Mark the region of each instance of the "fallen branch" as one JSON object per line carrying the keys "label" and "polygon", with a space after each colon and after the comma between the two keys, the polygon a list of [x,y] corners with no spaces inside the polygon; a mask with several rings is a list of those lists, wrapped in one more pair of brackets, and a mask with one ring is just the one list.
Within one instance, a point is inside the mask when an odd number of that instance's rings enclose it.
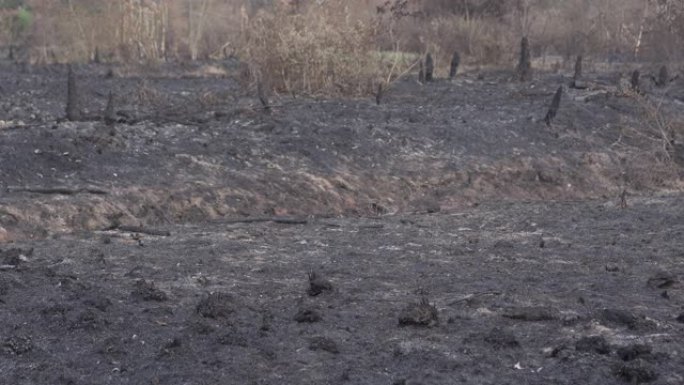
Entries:
{"label": "fallen branch", "polygon": [[303,224],[307,224],[308,220],[304,218],[286,217],[247,217],[249,218],[233,219],[228,219],[220,222],[229,224],[250,223],[255,223],[272,222],[282,224],[290,224],[294,225]]}
{"label": "fallen branch", "polygon": [[172,234],[166,230],[147,228],[141,226],[121,225],[116,224],[104,229],[104,231],[119,230],[117,231],[136,233],[157,236],[169,236]]}
{"label": "fallen branch", "polygon": [[75,195],[81,193],[86,193],[96,195],[107,195],[110,193],[108,191],[92,187],[80,187],[76,188],[68,187],[23,187],[11,186],[7,188],[7,192],[26,192],[39,194],[52,195]]}

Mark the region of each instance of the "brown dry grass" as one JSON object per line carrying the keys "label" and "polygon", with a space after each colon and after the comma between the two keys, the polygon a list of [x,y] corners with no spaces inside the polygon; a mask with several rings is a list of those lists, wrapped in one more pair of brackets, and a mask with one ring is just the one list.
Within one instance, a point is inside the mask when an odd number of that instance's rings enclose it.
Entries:
{"label": "brown dry grass", "polygon": [[352,17],[351,11],[345,1],[337,0],[309,6],[301,12],[293,12],[285,7],[277,7],[271,10],[261,10],[248,23],[237,50],[238,54],[249,66],[251,79],[262,79],[274,89],[287,93],[365,95],[374,90],[374,85],[386,78],[389,70],[380,56],[374,54],[376,29],[370,22]]}

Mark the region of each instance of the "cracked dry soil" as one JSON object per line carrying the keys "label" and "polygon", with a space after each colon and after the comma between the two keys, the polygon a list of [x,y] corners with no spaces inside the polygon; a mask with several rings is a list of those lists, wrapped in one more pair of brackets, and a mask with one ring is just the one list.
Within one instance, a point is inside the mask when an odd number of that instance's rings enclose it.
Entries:
{"label": "cracked dry soil", "polygon": [[[633,100],[608,93],[589,99],[578,90],[567,91],[554,127],[539,122],[550,97],[564,77],[549,74],[531,85],[511,84],[493,75],[465,74],[453,84],[439,81],[426,87],[402,80],[388,91],[380,107],[369,100],[281,99],[269,116],[258,111],[249,90],[242,90],[232,78],[106,76],[104,67],[79,67],[87,114],[103,109],[109,87],[120,96],[118,115],[130,120],[108,127],[98,121],[60,122],[65,68],[4,66],[0,102],[7,116],[0,131],[0,314],[0,383],[24,385],[149,384],[668,384],[684,384],[683,198],[679,188],[680,164],[644,173],[648,158],[629,158],[614,150],[647,148],[623,126],[639,122]],[[651,95],[676,111],[679,90],[673,88]],[[620,209],[618,195],[628,188],[627,208]],[[604,75],[596,74],[592,81],[603,88]]]}

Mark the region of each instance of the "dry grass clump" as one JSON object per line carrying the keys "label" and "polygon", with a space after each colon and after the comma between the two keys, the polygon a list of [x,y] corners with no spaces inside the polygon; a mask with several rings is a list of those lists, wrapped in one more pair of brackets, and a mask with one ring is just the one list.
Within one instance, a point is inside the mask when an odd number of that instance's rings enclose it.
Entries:
{"label": "dry grass clump", "polygon": [[242,60],[249,64],[251,80],[262,79],[274,89],[290,93],[364,95],[373,92],[377,83],[388,77],[389,68],[384,63],[383,57],[374,52],[375,29],[371,22],[353,16],[345,0],[337,0],[320,3],[314,3],[299,12],[293,12],[284,6],[260,11],[250,19],[239,44],[238,53]]}

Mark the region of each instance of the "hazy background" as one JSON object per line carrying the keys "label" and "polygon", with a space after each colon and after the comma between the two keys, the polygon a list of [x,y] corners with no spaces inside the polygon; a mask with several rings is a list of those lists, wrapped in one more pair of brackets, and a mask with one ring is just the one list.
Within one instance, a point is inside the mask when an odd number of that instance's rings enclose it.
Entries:
{"label": "hazy background", "polygon": [[445,71],[453,51],[460,51],[463,64],[477,66],[509,65],[515,62],[521,36],[529,36],[534,59],[548,66],[567,66],[578,53],[594,61],[609,62],[639,61],[670,64],[680,60],[684,50],[684,2],[679,0],[314,0],[0,0],[0,55],[21,61],[35,63],[100,61],[126,63],[157,63],[165,60],[184,61],[235,57],[250,65],[250,74],[268,74],[275,88],[313,90],[334,88],[354,94],[376,78],[391,78],[414,67],[416,55],[431,52],[437,63],[438,71]]}

